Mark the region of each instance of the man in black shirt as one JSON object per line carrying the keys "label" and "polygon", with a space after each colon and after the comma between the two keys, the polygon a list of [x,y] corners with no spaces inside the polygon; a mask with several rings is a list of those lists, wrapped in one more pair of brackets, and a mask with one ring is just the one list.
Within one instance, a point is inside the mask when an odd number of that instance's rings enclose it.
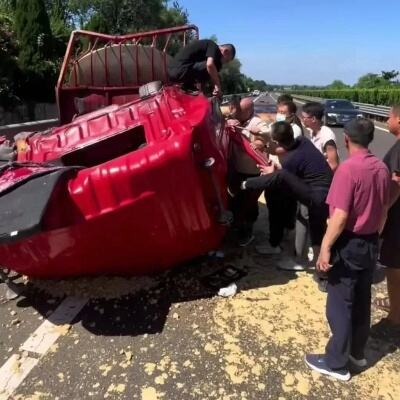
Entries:
{"label": "man in black shirt", "polygon": [[196,83],[203,84],[210,80],[214,86],[213,95],[218,96],[222,96],[221,84],[219,76],[219,72],[223,64],[229,62],[234,59],[236,51],[234,46],[230,44],[217,45],[214,41],[206,39],[193,41],[178,52],[168,66],[168,74],[171,82],[182,83],[185,89],[193,89]]}
{"label": "man in black shirt", "polygon": [[328,208],[325,202],[333,176],[333,172],[326,161],[324,157],[308,139],[304,137],[294,139],[292,127],[289,123],[284,121],[273,124],[271,131],[272,140],[286,153],[281,159],[282,169],[278,170],[276,166],[272,165],[268,167],[261,167],[262,175],[259,177],[249,179],[242,184],[242,189],[277,189],[291,196],[309,208],[310,231],[311,243],[317,252],[326,230],[326,221],[328,217]]}
{"label": "man in black shirt", "polygon": [[389,116],[388,123],[388,127],[391,133],[396,136],[397,141],[388,152],[383,160],[387,166],[392,176],[392,181],[390,191],[390,198],[389,203],[390,207],[386,223],[382,235],[383,240],[381,249],[380,262],[387,267],[386,272],[389,299],[376,299],[377,305],[389,311],[387,319],[383,320],[383,324],[395,327],[400,331],[400,185],[399,181],[400,173],[400,105],[392,107]]}

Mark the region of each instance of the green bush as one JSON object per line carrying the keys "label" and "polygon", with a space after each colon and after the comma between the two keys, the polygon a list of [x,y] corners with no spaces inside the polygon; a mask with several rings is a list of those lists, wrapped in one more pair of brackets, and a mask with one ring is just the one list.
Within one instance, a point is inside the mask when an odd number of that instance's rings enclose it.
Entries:
{"label": "green bush", "polygon": [[390,106],[394,104],[400,104],[400,88],[385,88],[381,89],[333,89],[311,90],[300,90],[290,91],[294,95],[301,95],[315,97],[345,99],[355,102],[365,103],[369,104]]}

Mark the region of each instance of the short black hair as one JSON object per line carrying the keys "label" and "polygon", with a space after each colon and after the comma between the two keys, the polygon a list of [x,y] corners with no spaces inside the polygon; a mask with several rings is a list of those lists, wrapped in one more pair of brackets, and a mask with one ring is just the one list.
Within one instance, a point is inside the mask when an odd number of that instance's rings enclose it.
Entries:
{"label": "short black hair", "polygon": [[324,115],[324,107],[321,103],[315,102],[308,102],[303,106],[302,111],[312,117],[314,117],[319,120],[323,120],[322,119]]}
{"label": "short black hair", "polygon": [[229,49],[232,55],[232,61],[235,58],[236,54],[236,49],[234,45],[229,43],[227,44],[222,44],[221,47],[225,47]]}
{"label": "short black hair", "polygon": [[277,103],[282,103],[286,102],[293,101],[293,97],[289,94],[284,94],[280,95],[277,99]]}
{"label": "short black hair", "polygon": [[291,114],[296,114],[297,112],[297,108],[296,104],[292,101],[282,101],[278,103],[281,105],[286,106],[287,106],[288,110]]}
{"label": "short black hair", "polygon": [[291,124],[285,121],[280,121],[274,123],[271,128],[271,136],[274,141],[279,142],[277,143],[286,149],[290,149],[293,145],[294,141],[294,135],[293,130]]}
{"label": "short black hair", "polygon": [[352,143],[356,144],[365,148],[367,148],[374,138],[374,133],[375,127],[372,121],[366,118],[357,118],[348,122],[344,127],[344,132]]}

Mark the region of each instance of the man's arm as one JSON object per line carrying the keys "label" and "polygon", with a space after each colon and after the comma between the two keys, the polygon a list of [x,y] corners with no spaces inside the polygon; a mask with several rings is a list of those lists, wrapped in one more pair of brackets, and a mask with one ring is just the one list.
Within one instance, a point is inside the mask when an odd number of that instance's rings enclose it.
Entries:
{"label": "man's arm", "polygon": [[336,208],[333,214],[329,220],[328,226],[322,242],[321,247],[320,253],[317,262],[317,269],[325,272],[329,270],[332,266],[330,262],[331,251],[332,247],[338,238],[345,228],[348,217],[348,213],[346,211]]}
{"label": "man's arm", "polygon": [[390,184],[389,199],[388,203],[383,212],[383,216],[381,222],[379,231],[380,235],[382,233],[385,226],[389,210],[400,197],[400,179],[394,172],[392,175],[392,179]]}
{"label": "man's arm", "polygon": [[400,178],[394,173],[393,173],[390,187],[389,206],[389,208],[392,207],[395,202],[399,199],[400,195]]}
{"label": "man's arm", "polygon": [[208,57],[206,67],[207,65],[207,71],[210,76],[212,82],[214,86],[214,93],[212,94],[218,95],[222,95],[221,85],[218,71],[216,66],[212,57]]}
{"label": "man's arm", "polygon": [[336,171],[339,165],[339,158],[336,145],[333,143],[327,143],[325,146],[325,152],[324,152],[326,159],[332,170],[332,171]]}
{"label": "man's arm", "polygon": [[276,180],[277,174],[280,172],[274,172],[263,175],[259,177],[250,178],[243,182],[242,183],[241,187],[244,191],[246,189],[255,190],[262,190],[267,188]]}

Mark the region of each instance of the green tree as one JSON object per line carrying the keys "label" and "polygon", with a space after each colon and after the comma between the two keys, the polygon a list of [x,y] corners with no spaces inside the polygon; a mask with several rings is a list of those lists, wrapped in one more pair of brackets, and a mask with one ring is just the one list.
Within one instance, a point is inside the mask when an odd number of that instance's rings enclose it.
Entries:
{"label": "green tree", "polygon": [[357,84],[355,85],[357,88],[368,89],[387,86],[391,84],[381,76],[377,74],[373,73],[369,73],[364,75],[359,78]]}
{"label": "green tree", "polygon": [[254,89],[256,89],[262,91],[267,91],[269,88],[267,84],[264,80],[254,80]]}
{"label": "green tree", "polygon": [[54,87],[58,70],[58,63],[52,58],[54,55],[52,49],[52,39],[49,16],[46,11],[44,0],[31,0],[27,2],[24,0],[17,0],[15,14],[15,30],[19,45],[18,63],[21,70],[22,76],[20,83],[20,96],[31,103],[35,101],[52,101],[54,98]]}
{"label": "green tree", "polygon": [[107,33],[116,34],[122,34],[130,32],[136,32],[154,28],[160,20],[161,13],[164,5],[162,0],[138,0],[134,1],[128,0],[94,0],[92,8],[85,7],[91,14],[86,27],[93,27],[97,24],[93,23],[93,18]]}
{"label": "green tree", "polygon": [[20,43],[19,62],[22,68],[30,67],[36,64],[43,59],[50,58],[51,54],[51,32],[49,16],[46,11],[45,5],[43,0],[31,0],[27,2],[23,0],[18,0],[16,5],[15,18],[15,26],[17,37]]}
{"label": "green tree", "polygon": [[331,84],[327,86],[327,88],[332,89],[345,89],[350,87],[343,82],[344,81],[338,80],[334,80]]}
{"label": "green tree", "polygon": [[392,71],[381,71],[381,75],[383,79],[389,82],[390,82],[398,76],[399,76],[399,72],[394,70],[390,70]]}
{"label": "green tree", "polygon": [[0,105],[5,108],[10,108],[20,101],[16,94],[18,82],[19,72],[17,61],[18,49],[13,28],[13,21],[11,17],[5,14],[0,14]]}
{"label": "green tree", "polygon": [[241,66],[239,59],[235,59],[230,62],[224,65],[220,72],[221,83],[223,92],[227,94],[231,94],[247,92],[246,84],[245,82],[244,75],[240,72]]}
{"label": "green tree", "polygon": [[188,23],[188,11],[185,9],[176,1],[173,2],[171,7],[169,6],[167,1],[165,1],[160,16],[160,23],[159,27],[164,28],[184,25]]}
{"label": "green tree", "polygon": [[53,41],[53,46],[54,56],[57,58],[61,58],[64,56],[69,37],[73,28],[71,21],[71,15],[68,6],[68,0],[46,0],[46,7],[49,11],[50,23]]}

